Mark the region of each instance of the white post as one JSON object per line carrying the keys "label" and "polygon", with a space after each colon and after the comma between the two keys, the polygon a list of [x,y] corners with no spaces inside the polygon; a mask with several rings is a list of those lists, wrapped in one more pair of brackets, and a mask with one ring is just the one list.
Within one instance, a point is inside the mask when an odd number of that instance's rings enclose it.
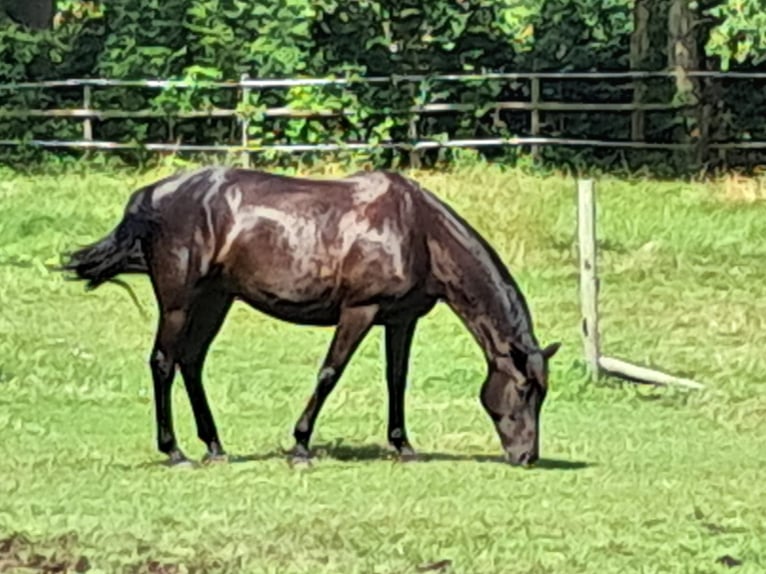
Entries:
{"label": "white post", "polygon": [[[418,142],[418,129],[417,124],[420,114],[413,111],[410,115],[408,129],[408,136],[411,142]],[[409,154],[410,160],[410,167],[413,169],[420,169],[421,165],[420,158],[420,153],[416,148],[411,149]],[[418,101],[418,97],[416,94],[416,86],[414,83],[410,83],[409,88],[413,106],[419,106]]]}
{"label": "white post", "polygon": [[688,379],[670,375],[645,367],[638,366],[616,358],[601,356],[600,350],[598,314],[598,298],[599,284],[597,267],[596,230],[596,205],[593,180],[580,178],[577,185],[578,199],[578,231],[580,262],[580,286],[582,321],[582,332],[585,356],[590,377],[594,382],[603,373],[632,381],[660,385],[673,385],[696,389],[704,388],[701,383]]}
{"label": "white post", "polygon": [[[241,121],[241,144],[244,149],[241,152],[241,160],[243,167],[249,168],[250,164],[250,160],[249,153],[246,149],[248,145],[248,137],[249,119],[243,118]],[[243,87],[241,91],[241,100],[244,105],[249,104],[249,88]],[[249,79],[249,75],[245,73],[241,75],[241,80],[244,81]]]}
{"label": "white post", "polygon": [[[540,115],[539,106],[541,98],[540,81],[539,77],[532,77],[530,81],[530,101],[532,105],[530,119],[530,133],[533,138],[539,137],[540,131]],[[539,160],[540,152],[540,147],[534,143],[531,147],[532,158],[535,162]]]}
{"label": "white post", "polygon": [[596,212],[593,181],[589,179],[581,180],[577,184],[578,200],[578,223],[580,266],[580,286],[583,342],[586,362],[591,379],[595,381],[599,374],[599,341],[598,308],[597,302],[598,294],[597,260],[596,241]]}
{"label": "white post", "polygon": [[[83,88],[83,109],[89,113],[91,110],[91,86],[85,85]],[[83,139],[86,141],[92,141],[92,124],[91,117],[87,116],[84,120],[83,125]]]}

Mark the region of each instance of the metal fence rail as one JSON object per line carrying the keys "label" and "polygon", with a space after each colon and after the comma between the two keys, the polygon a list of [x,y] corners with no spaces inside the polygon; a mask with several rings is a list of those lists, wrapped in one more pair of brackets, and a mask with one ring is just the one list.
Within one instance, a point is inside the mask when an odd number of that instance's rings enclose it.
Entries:
{"label": "metal fence rail", "polygon": [[[69,118],[82,122],[82,140],[50,140],[42,139],[22,140],[0,139],[0,146],[32,146],[46,148],[210,152],[243,153],[243,160],[251,153],[267,150],[286,153],[321,151],[391,149],[404,149],[415,153],[422,150],[441,148],[468,148],[514,146],[530,146],[534,149],[544,145],[675,150],[693,148],[693,143],[651,142],[635,136],[629,140],[610,140],[540,136],[540,112],[622,112],[636,115],[649,111],[677,111],[682,107],[671,103],[643,103],[636,100],[626,103],[567,102],[542,100],[540,80],[626,80],[615,89],[637,89],[640,80],[680,77],[677,71],[645,72],[548,72],[428,75],[397,75],[381,77],[255,79],[244,77],[237,81],[214,81],[75,79],[0,84],[0,98],[4,92],[37,89],[82,88],[82,107],[62,109],[0,109],[0,119],[51,118]],[[248,140],[248,126],[252,119],[245,117],[235,109],[218,108],[183,111],[95,109],[91,106],[93,90],[106,87],[118,88],[239,90],[239,103],[246,103],[251,92],[266,89],[317,86],[340,86],[386,84],[407,84],[416,87],[427,82],[457,82],[464,83],[494,81],[528,81],[530,96],[528,100],[487,102],[483,105],[429,102],[399,110],[379,113],[416,116],[458,112],[514,110],[529,112],[530,116],[530,133],[528,137],[447,140],[437,141],[419,139],[416,129],[411,130],[409,141],[359,142],[338,142],[310,144],[256,144]],[[199,118],[237,118],[241,135],[241,145],[202,145],[165,142],[118,142],[93,140],[93,121],[119,119],[151,119],[164,119],[169,121]],[[309,119],[329,118],[354,115],[354,109],[301,110],[289,107],[272,107],[258,111],[262,116]],[[689,78],[713,78],[731,80],[766,80],[766,73],[685,71],[682,76]],[[714,149],[766,149],[766,141],[743,140],[732,142],[710,142],[707,147]]]}

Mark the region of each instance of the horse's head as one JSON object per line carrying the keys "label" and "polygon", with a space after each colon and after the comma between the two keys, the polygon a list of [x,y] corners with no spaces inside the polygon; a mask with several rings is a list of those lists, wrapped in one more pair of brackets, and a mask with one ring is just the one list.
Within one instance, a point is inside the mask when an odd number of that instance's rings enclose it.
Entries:
{"label": "horse's head", "polygon": [[529,353],[513,350],[508,361],[492,371],[483,388],[481,396],[482,404],[494,423],[508,461],[515,465],[528,465],[533,463],[539,458],[539,421],[541,408],[547,392],[549,359],[559,350],[560,343],[554,343],[542,349]]}

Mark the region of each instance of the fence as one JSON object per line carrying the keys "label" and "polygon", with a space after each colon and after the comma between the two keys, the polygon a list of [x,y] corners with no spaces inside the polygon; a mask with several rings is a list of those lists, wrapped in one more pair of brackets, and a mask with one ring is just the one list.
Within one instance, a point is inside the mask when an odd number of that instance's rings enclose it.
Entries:
{"label": "fence", "polygon": [[[645,141],[642,132],[642,116],[648,112],[678,111],[685,106],[671,103],[645,103],[640,101],[642,81],[658,78],[679,78],[679,72],[566,72],[433,75],[408,75],[384,77],[279,79],[251,79],[244,76],[238,81],[197,82],[162,80],[144,80],[72,79],[41,82],[0,84],[0,94],[13,90],[82,88],[82,107],[67,109],[0,109],[0,118],[65,118],[82,122],[82,140],[33,139],[25,140],[0,139],[0,146],[31,146],[54,148],[208,152],[241,153],[244,163],[249,162],[249,154],[261,151],[292,152],[358,150],[393,148],[409,150],[416,163],[419,151],[437,148],[469,148],[507,146],[529,146],[535,154],[541,146],[570,146],[678,150],[695,148],[696,142]],[[209,109],[170,112],[162,110],[100,110],[92,108],[93,90],[104,88],[193,89],[238,90],[240,104],[246,104],[253,90],[288,88],[303,86],[345,86],[396,83],[407,85],[412,93],[429,81],[472,83],[492,81],[528,82],[529,100],[487,102],[480,107],[485,113],[497,113],[506,109],[529,113],[529,134],[516,137],[430,140],[419,137],[416,120],[428,114],[473,113],[480,109],[476,104],[446,103],[428,101],[403,110],[409,117],[410,127],[408,140],[391,140],[379,142],[357,141],[326,143],[294,143],[261,145],[248,140],[248,127],[252,119],[236,109]],[[178,142],[120,142],[93,140],[93,122],[98,120],[165,118],[171,135],[173,121],[196,118],[233,118],[239,125],[240,145],[186,144]],[[631,114],[631,140],[624,140],[541,136],[542,115],[550,112],[582,112],[591,113],[614,112]],[[543,98],[541,83],[546,80],[623,80],[628,82],[612,87],[616,90],[633,90],[633,101],[624,103],[551,101]],[[279,117],[313,119],[353,115],[353,110],[305,110],[288,107],[272,107],[260,111],[264,117]],[[729,80],[766,80],[766,73],[684,71],[683,78],[715,78]],[[705,144],[710,149],[725,150],[729,149],[752,150],[766,149],[766,141],[739,139],[732,141],[712,141]]]}

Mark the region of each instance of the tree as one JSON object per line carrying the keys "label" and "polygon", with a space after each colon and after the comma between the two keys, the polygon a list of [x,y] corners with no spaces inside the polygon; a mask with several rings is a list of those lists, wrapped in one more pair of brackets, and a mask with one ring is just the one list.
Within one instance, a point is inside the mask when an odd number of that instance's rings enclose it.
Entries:
{"label": "tree", "polygon": [[0,0],[0,11],[13,20],[30,28],[39,29],[48,29],[52,27],[53,19],[56,9],[55,0]]}

